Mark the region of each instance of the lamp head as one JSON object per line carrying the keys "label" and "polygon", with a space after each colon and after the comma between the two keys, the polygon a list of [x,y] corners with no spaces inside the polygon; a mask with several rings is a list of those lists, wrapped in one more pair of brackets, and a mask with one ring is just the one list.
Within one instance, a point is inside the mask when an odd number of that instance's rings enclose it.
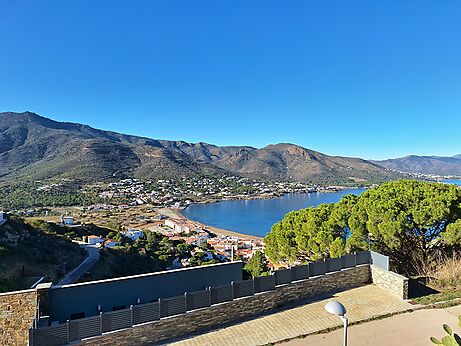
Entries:
{"label": "lamp head", "polygon": [[330,313],[336,315],[340,316],[344,316],[346,313],[346,308],[340,303],[336,301],[329,301],[325,306],[325,310]]}

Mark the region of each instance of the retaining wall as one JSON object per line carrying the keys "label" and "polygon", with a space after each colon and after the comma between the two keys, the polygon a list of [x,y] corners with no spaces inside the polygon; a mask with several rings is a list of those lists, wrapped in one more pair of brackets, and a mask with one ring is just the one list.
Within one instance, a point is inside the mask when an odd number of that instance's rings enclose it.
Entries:
{"label": "retaining wall", "polygon": [[247,297],[235,299],[232,301],[193,311],[125,329],[120,330],[83,340],[80,344],[85,346],[108,345],[124,346],[129,345],[145,345],[209,329],[213,327],[252,316],[274,309],[285,304],[337,289],[343,289],[369,283],[371,278],[369,264],[347,269],[276,287],[274,290],[260,293]]}
{"label": "retaining wall", "polygon": [[28,331],[32,324],[36,313],[37,297],[37,291],[34,289],[28,290],[3,293],[0,294],[0,345],[27,345],[28,341]]}
{"label": "retaining wall", "polygon": [[382,288],[402,299],[408,299],[408,278],[394,272],[385,270],[375,265],[370,265],[371,274],[371,278],[373,283]]}

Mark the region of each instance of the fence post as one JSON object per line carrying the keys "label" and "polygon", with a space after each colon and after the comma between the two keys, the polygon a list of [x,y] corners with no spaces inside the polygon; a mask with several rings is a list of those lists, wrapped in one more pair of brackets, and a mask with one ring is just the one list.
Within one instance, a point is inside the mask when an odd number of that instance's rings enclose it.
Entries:
{"label": "fence post", "polygon": [[66,338],[68,344],[70,341],[70,323],[68,319],[66,322]]}
{"label": "fence post", "polygon": [[29,341],[28,345],[31,346],[35,345],[34,344],[34,330],[33,328],[29,328]]}
{"label": "fence post", "polygon": [[132,328],[133,325],[134,318],[133,315],[133,305],[130,305],[130,324]]}
{"label": "fence post", "polygon": [[100,332],[101,336],[103,333],[103,316],[101,311],[99,317]]}

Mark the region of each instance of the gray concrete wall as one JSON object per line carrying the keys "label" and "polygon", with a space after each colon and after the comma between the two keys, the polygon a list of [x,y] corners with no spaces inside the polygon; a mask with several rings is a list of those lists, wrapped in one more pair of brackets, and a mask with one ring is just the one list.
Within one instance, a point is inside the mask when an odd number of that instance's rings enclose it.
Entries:
{"label": "gray concrete wall", "polygon": [[112,311],[113,307],[124,306],[128,307],[132,304],[136,304],[139,297],[143,303],[163,298],[181,295],[185,293],[204,289],[209,286],[218,286],[228,284],[232,281],[242,281],[242,262],[234,262],[160,272],[127,277],[54,287],[49,291],[48,310],[50,321],[56,321],[65,322],[74,313],[85,312],[85,317],[92,316],[98,314],[97,306],[101,305],[103,312]]}

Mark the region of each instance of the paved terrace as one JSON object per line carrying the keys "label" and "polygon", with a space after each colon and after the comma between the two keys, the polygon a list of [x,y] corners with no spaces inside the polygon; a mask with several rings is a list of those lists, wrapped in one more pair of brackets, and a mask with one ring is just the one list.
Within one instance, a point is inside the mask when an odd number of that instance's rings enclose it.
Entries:
{"label": "paved terrace", "polygon": [[228,345],[265,345],[310,334],[330,328],[342,326],[340,319],[326,312],[324,306],[329,300],[338,300],[346,306],[350,322],[356,322],[376,317],[408,310],[415,307],[386,291],[374,285],[361,286],[340,292],[321,295],[276,312],[258,317],[244,322],[206,333],[177,341],[169,344],[179,346]]}
{"label": "paved terrace", "polygon": [[[461,315],[461,305],[450,307],[451,308],[422,310],[401,314],[384,319],[358,325],[354,325],[349,328],[348,340],[350,345],[359,346],[366,345],[381,346],[396,345],[398,344],[408,346],[433,345],[429,340],[432,335],[440,340],[447,334],[443,330],[442,325],[445,323],[452,327],[455,333],[459,333],[458,320],[458,316]],[[324,334],[313,335],[306,338],[292,340],[278,346],[300,346],[311,345],[322,346],[341,345],[343,334],[342,328],[332,332]]]}

